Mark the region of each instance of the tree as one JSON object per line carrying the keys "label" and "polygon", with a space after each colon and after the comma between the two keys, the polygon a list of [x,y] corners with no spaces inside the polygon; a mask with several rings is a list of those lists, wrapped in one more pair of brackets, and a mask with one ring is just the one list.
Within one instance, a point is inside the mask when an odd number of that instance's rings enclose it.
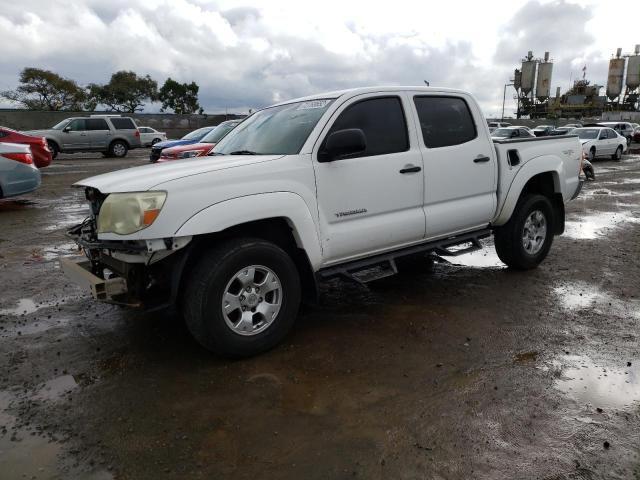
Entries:
{"label": "tree", "polygon": [[31,67],[27,67],[20,73],[20,85],[14,90],[1,92],[0,96],[25,107],[31,110],[82,110],[86,97],[86,93],[75,81],[64,78],[51,71]]}
{"label": "tree", "polygon": [[129,71],[120,71],[115,73],[111,77],[110,82],[104,85],[92,84],[88,86],[90,101],[96,104],[102,104],[117,112],[122,112],[133,113],[137,111],[141,111],[144,104],[148,101],[154,101],[157,97],[157,83],[148,75],[140,78],[135,72]]}
{"label": "tree", "polygon": [[197,112],[202,113],[203,109],[198,102],[198,97],[199,87],[194,81],[189,84],[177,82],[169,77],[165,82],[159,91],[158,96],[158,100],[162,102],[161,112],[168,108],[172,109],[176,114],[189,114]]}

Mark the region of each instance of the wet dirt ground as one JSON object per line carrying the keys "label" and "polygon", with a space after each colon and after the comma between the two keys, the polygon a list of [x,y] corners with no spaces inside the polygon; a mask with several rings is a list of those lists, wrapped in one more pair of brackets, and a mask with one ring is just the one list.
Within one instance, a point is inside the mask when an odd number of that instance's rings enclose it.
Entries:
{"label": "wet dirt ground", "polygon": [[566,234],[556,238],[549,257],[537,270],[523,273],[509,271],[499,262],[491,245],[474,254],[411,265],[403,274],[364,287],[337,280],[322,286],[322,305],[304,309],[292,334],[277,349],[253,359],[231,362],[211,356],[193,341],[180,321],[168,313],[151,315],[95,303],[87,293],[64,278],[55,260],[77,254],[63,232],[87,214],[81,192],[68,186],[89,175],[147,163],[144,149],[121,161],[81,155],[65,156],[43,171],[43,186],[33,194],[0,203],[0,478],[5,479],[257,479],[395,478],[400,479],[561,479],[640,478],[640,156],[625,156],[622,162],[595,161],[596,178],[568,208]]}

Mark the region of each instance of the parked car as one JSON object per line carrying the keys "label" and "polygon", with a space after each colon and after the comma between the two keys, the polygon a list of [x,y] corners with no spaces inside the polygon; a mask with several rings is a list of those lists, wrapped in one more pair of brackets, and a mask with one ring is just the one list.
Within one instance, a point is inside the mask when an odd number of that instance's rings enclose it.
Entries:
{"label": "parked car", "polygon": [[0,142],[0,198],[12,197],[30,192],[38,188],[41,182],[41,176],[39,171],[35,164],[29,145],[25,144],[6,143]]}
{"label": "parked car", "polygon": [[489,131],[492,132],[496,129],[499,128],[511,126],[511,124],[506,122],[488,122]]}
{"label": "parked car", "polygon": [[583,126],[583,124],[581,123],[570,123],[572,124],[568,124],[564,125],[564,127],[573,128],[582,128]]}
{"label": "parked car", "polygon": [[6,127],[0,127],[0,142],[11,143],[25,144],[29,145],[35,166],[39,168],[43,168],[49,166],[52,160],[52,154],[44,137],[28,135]]}
{"label": "parked car", "polygon": [[158,161],[162,153],[163,149],[183,145],[189,145],[199,143],[205,135],[215,128],[215,126],[208,126],[206,127],[202,127],[187,134],[178,140],[170,140],[159,142],[152,146],[150,157],[150,162],[154,163]]}
{"label": "parked car", "polygon": [[54,159],[58,153],[95,152],[102,152],[105,156],[124,157],[130,149],[141,148],[140,134],[133,119],[129,117],[123,117],[119,115],[96,115],[88,117],[74,117],[63,120],[50,129],[27,131],[25,134],[45,137]]}
{"label": "parked car", "polygon": [[549,136],[551,133],[555,128],[554,126],[550,125],[539,125],[532,129],[534,134],[536,137]]}
{"label": "parked car", "polygon": [[615,160],[620,160],[622,156],[623,152],[627,150],[627,143],[625,138],[611,128],[603,127],[584,127],[573,130],[571,134],[577,134],[582,145],[582,149],[590,161],[598,157],[608,156]]}
{"label": "parked car", "polygon": [[492,138],[497,139],[529,138],[535,138],[535,135],[527,128],[522,127],[518,126],[513,126],[509,127],[505,127],[494,130],[491,134]]}
{"label": "parked car", "polygon": [[631,142],[634,134],[634,129],[629,122],[608,122],[598,122],[597,125],[612,128],[626,139],[628,146]]}
{"label": "parked car", "polygon": [[633,141],[636,142],[640,143],[640,126],[636,128],[634,132]]}
{"label": "parked car", "polygon": [[186,145],[182,145],[163,149],[160,157],[157,163],[187,158],[206,156],[217,143],[228,133],[240,123],[240,120],[230,120],[220,124],[203,137],[198,143]]}
{"label": "parked car", "polygon": [[160,132],[151,127],[145,126],[139,126],[138,130],[140,133],[140,137],[142,146],[152,146],[162,141],[166,141],[167,137],[165,132]]}
{"label": "parked car", "polygon": [[551,136],[566,135],[573,131],[576,127],[572,127],[566,126],[564,127],[559,127],[552,130],[550,134]]}
{"label": "parked car", "polygon": [[86,262],[60,261],[68,276],[92,289],[95,299],[149,307],[179,305],[192,336],[205,347],[225,356],[242,357],[265,351],[281,341],[295,322],[301,299],[313,300],[319,280],[344,275],[364,284],[396,273],[396,258],[467,244],[469,250],[480,248],[479,239],[494,234],[497,254],[511,269],[534,269],[548,255],[554,236],[563,233],[565,204],[579,194],[582,153],[577,136],[492,141],[479,104],[470,94],[459,90],[421,87],[372,87],[322,94],[284,102],[253,113],[214,147],[213,156],[116,171],[80,181],[90,205],[91,217],[68,232],[89,256]]}

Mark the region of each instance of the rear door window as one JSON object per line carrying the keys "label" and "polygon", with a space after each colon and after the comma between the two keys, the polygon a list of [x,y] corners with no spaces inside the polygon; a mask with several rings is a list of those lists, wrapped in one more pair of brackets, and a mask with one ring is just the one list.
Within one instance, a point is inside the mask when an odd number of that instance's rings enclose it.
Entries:
{"label": "rear door window", "polygon": [[106,121],[107,120],[102,119],[90,118],[91,119],[86,119],[86,129],[89,130],[109,130],[109,127]]}
{"label": "rear door window", "polygon": [[401,101],[399,97],[377,97],[360,101],[349,106],[341,113],[331,128],[329,134],[339,130],[348,129],[362,129],[366,139],[366,150],[349,158],[389,154],[408,151],[409,145],[407,126]]}
{"label": "rear door window", "polygon": [[608,129],[607,134],[609,139],[616,139],[618,135],[617,134],[614,130],[610,129]]}
{"label": "rear door window", "polygon": [[110,118],[111,122],[115,128],[119,130],[123,129],[125,130],[129,129],[134,130],[137,128],[135,124],[132,119],[128,118]]}
{"label": "rear door window", "polygon": [[429,148],[438,148],[462,144],[477,138],[477,132],[475,124],[467,103],[462,98],[454,97],[416,96],[414,100],[420,123],[424,144]]}

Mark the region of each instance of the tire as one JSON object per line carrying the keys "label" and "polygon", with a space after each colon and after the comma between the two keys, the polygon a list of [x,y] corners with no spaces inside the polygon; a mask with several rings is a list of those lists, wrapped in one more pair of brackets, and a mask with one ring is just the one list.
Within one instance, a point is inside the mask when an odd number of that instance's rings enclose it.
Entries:
{"label": "tire", "polygon": [[595,147],[591,147],[590,151],[589,149],[589,154],[588,159],[589,161],[593,161],[594,160],[596,155],[596,151]]}
{"label": "tire", "polygon": [[59,149],[56,143],[50,140],[47,140],[47,144],[49,149],[50,150],[52,155],[52,159],[54,159],[58,156],[59,150]]}
{"label": "tire", "polygon": [[151,146],[154,146],[155,144],[160,142],[162,140],[159,138],[154,138],[151,143]]}
{"label": "tire", "polygon": [[125,142],[120,140],[116,140],[111,143],[109,147],[108,155],[114,157],[118,158],[122,158],[126,156],[128,151],[128,146]]}
{"label": "tire", "polygon": [[[294,262],[286,252],[274,244],[259,239],[241,238],[229,240],[205,252],[187,279],[182,297],[182,310],[186,325],[193,336],[202,346],[219,355],[231,358],[241,358],[255,355],[273,348],[285,337],[295,322],[301,299],[300,278]],[[278,289],[265,293],[264,283],[269,272],[277,278]],[[226,293],[237,308],[223,312]],[[270,323],[261,310],[270,309],[275,316]],[[243,289],[247,284],[250,288],[249,293]],[[250,267],[254,267],[252,282]],[[255,291],[256,285],[262,291]],[[244,314],[240,307],[246,308]]]}
{"label": "tire", "polygon": [[618,146],[615,153],[612,155],[612,159],[617,161],[621,160],[623,147],[622,146]]}
{"label": "tire", "polygon": [[[527,270],[535,268],[545,259],[553,242],[555,219],[553,206],[547,197],[537,194],[526,194],[521,197],[509,221],[505,225],[495,229],[495,246],[499,259],[512,269]],[[526,242],[529,248],[525,247],[525,235],[536,231],[529,229],[525,230],[528,221],[533,220],[533,224],[540,223],[540,214],[546,227],[542,232],[540,228],[537,233],[540,234],[539,242]]]}

